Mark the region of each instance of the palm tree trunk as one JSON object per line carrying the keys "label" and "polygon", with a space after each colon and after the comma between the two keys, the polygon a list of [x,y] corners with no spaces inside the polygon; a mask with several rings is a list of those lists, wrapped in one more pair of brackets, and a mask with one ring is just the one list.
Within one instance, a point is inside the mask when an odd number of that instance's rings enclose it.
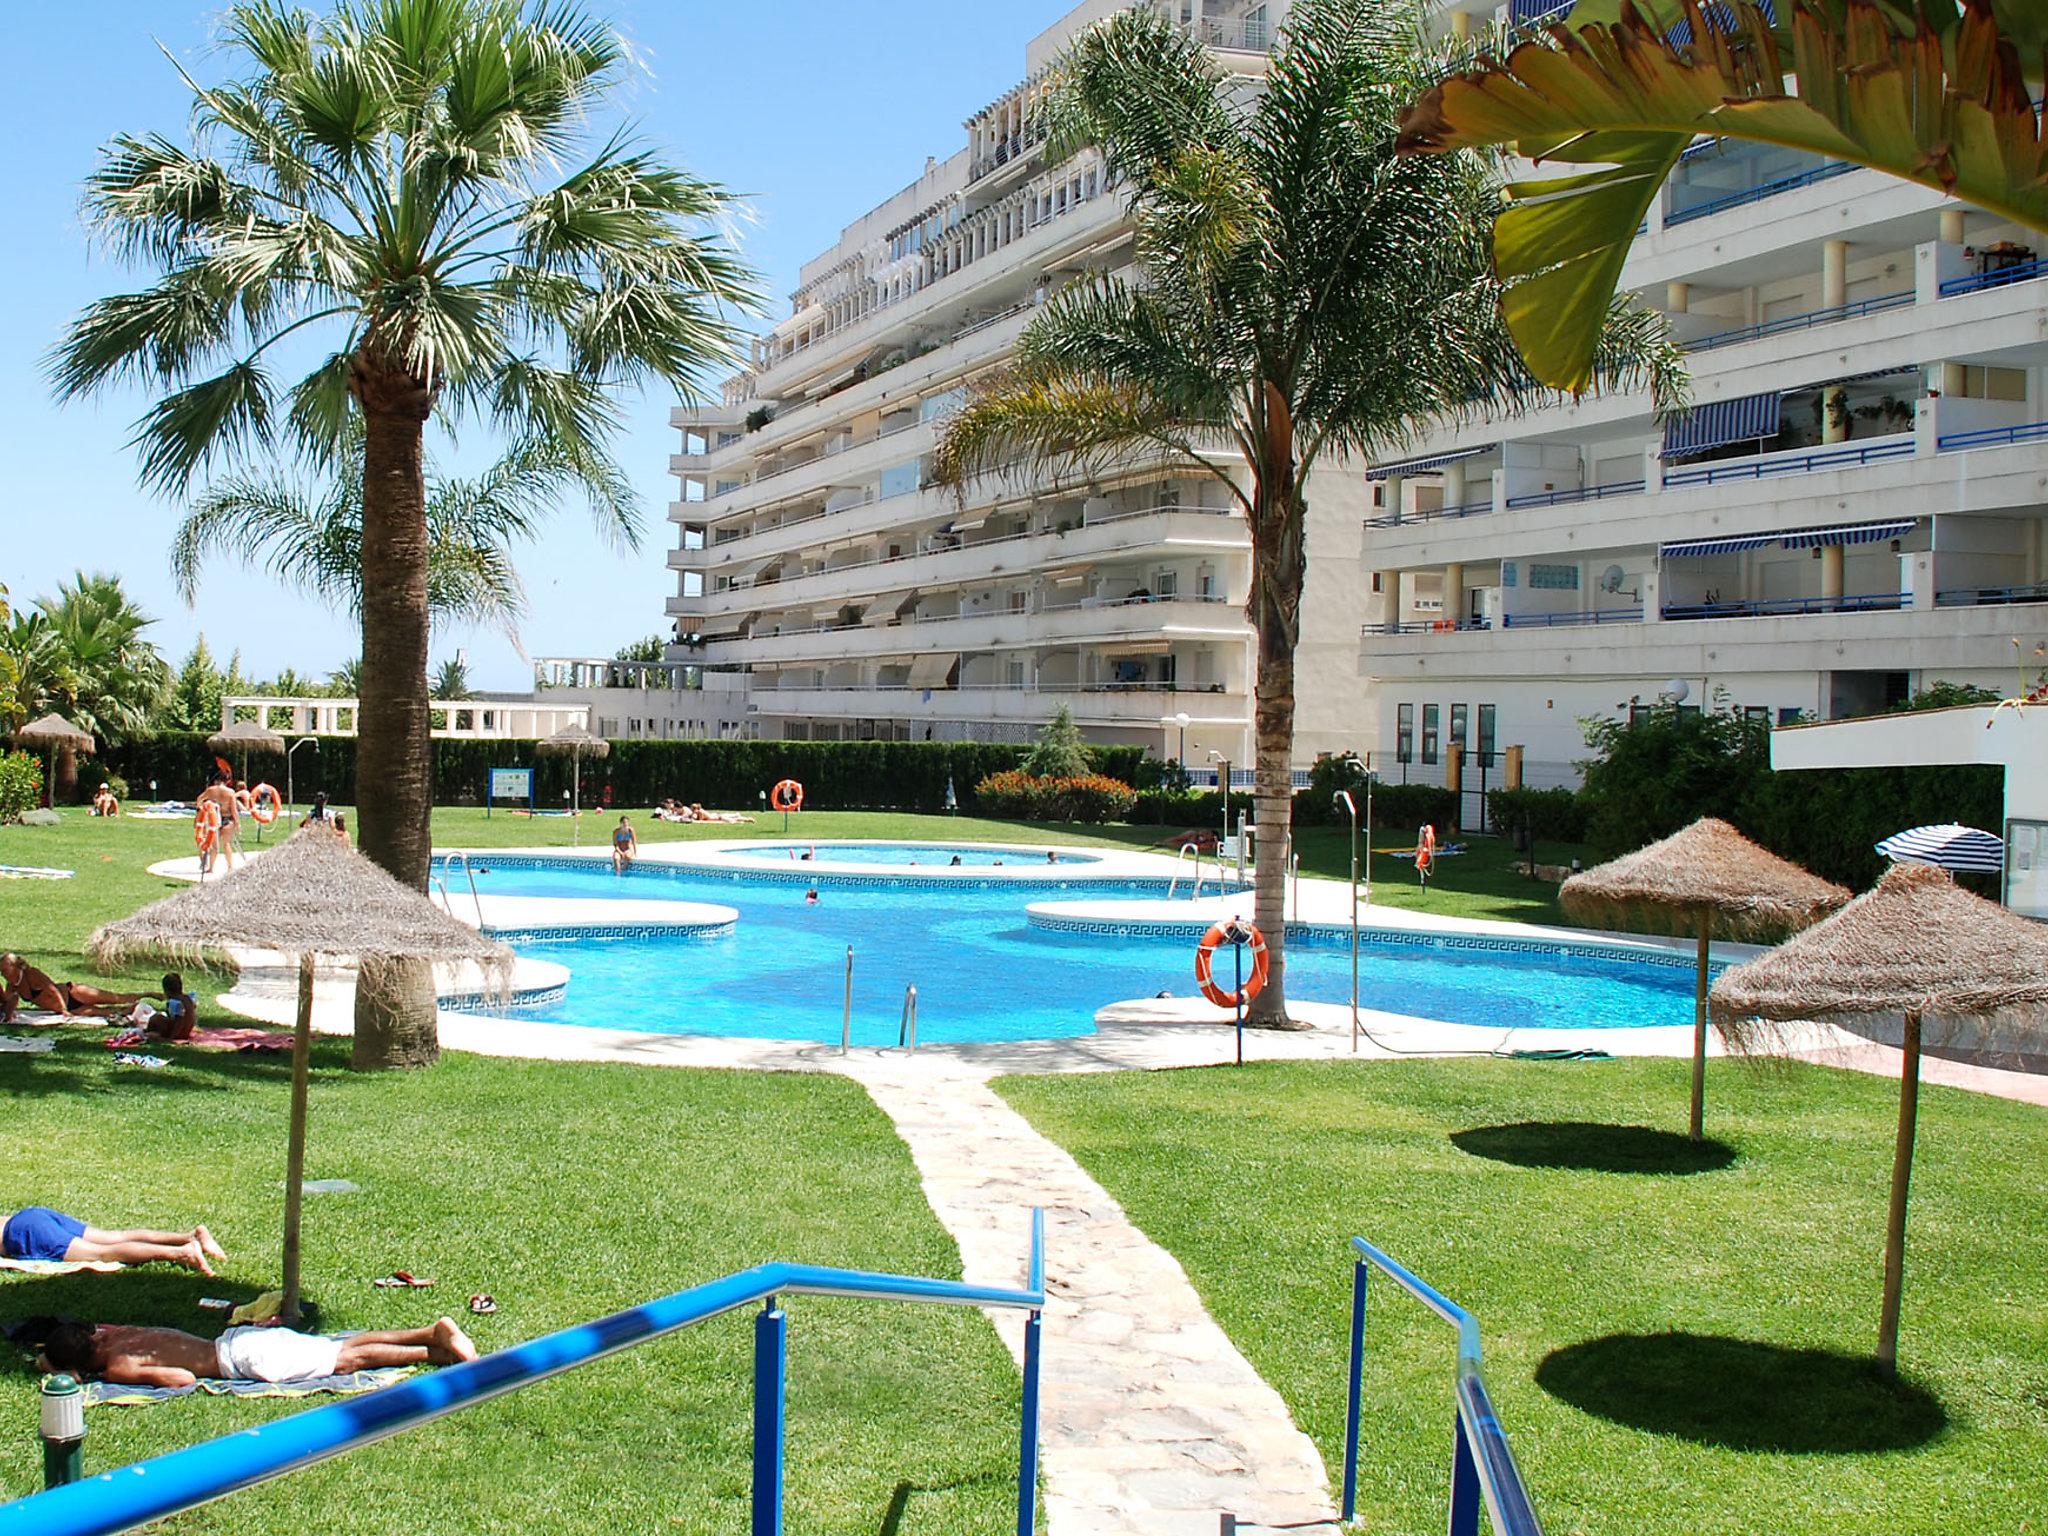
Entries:
{"label": "palm tree trunk", "polygon": [[[402,371],[377,368],[358,357],[351,380],[365,417],[362,559],[362,655],[357,733],[357,811],[362,851],[402,883],[425,891],[431,857],[432,761],[427,670],[429,629],[423,429],[432,407],[432,392]],[[356,997],[353,1065],[360,1070],[431,1064],[439,1053],[431,967],[397,966],[359,984]]]}
{"label": "palm tree trunk", "polygon": [[57,747],[49,793],[50,807],[72,804],[77,800],[78,769],[76,747],[67,744]]}
{"label": "palm tree trunk", "polygon": [[1254,586],[1249,609],[1259,649],[1254,712],[1255,747],[1254,802],[1257,827],[1254,920],[1266,942],[1270,967],[1267,985],[1247,1010],[1247,1024],[1265,1028],[1290,1029],[1285,992],[1285,907],[1293,793],[1291,778],[1296,707],[1294,666],[1299,612],[1305,574],[1304,511],[1295,473],[1291,411],[1282,391],[1268,384],[1265,403],[1265,451],[1254,468],[1253,504]]}

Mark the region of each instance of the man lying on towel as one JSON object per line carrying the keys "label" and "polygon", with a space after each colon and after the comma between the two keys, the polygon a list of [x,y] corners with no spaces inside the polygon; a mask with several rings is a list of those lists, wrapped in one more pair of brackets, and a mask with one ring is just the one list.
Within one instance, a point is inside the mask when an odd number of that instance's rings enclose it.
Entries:
{"label": "man lying on towel", "polygon": [[338,1340],[274,1326],[229,1328],[216,1342],[170,1328],[60,1322],[43,1341],[37,1368],[136,1386],[176,1388],[193,1386],[200,1378],[281,1383],[305,1381],[369,1370],[426,1363],[449,1365],[476,1359],[475,1345],[450,1318],[444,1317],[428,1328],[359,1333]]}
{"label": "man lying on towel", "polygon": [[11,952],[0,955],[0,1023],[12,1023],[19,1007],[25,1004],[65,1017],[88,1016],[101,1010],[125,1010],[142,1000],[143,994],[116,993],[82,983],[56,982],[37,967],[27,963],[20,955]]}
{"label": "man lying on towel", "polygon": [[122,1264],[173,1262],[210,1277],[214,1272],[208,1261],[227,1257],[204,1224],[184,1232],[147,1229],[104,1230],[49,1207],[32,1206],[14,1212],[0,1227],[0,1256],[10,1260],[49,1263],[112,1262]]}

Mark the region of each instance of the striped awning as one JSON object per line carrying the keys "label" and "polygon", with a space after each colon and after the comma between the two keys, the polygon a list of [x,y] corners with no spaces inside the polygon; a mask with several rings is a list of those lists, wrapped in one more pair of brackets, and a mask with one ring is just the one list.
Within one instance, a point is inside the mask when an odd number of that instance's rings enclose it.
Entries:
{"label": "striped awning", "polygon": [[1891,860],[1924,863],[1955,871],[1998,874],[2004,871],[2005,847],[2003,840],[1990,832],[1954,824],[1917,827],[1897,834],[1874,845],[1877,852]]}
{"label": "striped awning", "polygon": [[1915,519],[1857,525],[1847,525],[1787,533],[1781,541],[1786,549],[1799,549],[1830,545],[1855,545],[1881,542],[1902,536],[1915,528]]}
{"label": "striped awning", "polygon": [[1729,444],[1775,437],[1779,433],[1782,395],[1774,392],[1700,405],[1684,416],[1674,418],[1666,423],[1663,458],[1679,458]]}
{"label": "striped awning", "polygon": [[1815,529],[1746,534],[1717,538],[1667,543],[1660,546],[1660,558],[1681,558],[1719,555],[1760,549],[1775,543],[1786,549],[1802,549],[1828,545],[1848,545],[1880,542],[1901,536],[1915,528],[1914,519],[1869,524],[1837,526]]}
{"label": "striped awning", "polygon": [[1369,480],[1382,480],[1395,476],[1417,475],[1438,471],[1450,464],[1460,462],[1492,451],[1498,445],[1489,443],[1450,452],[1380,465],[1368,469],[1365,476]]}

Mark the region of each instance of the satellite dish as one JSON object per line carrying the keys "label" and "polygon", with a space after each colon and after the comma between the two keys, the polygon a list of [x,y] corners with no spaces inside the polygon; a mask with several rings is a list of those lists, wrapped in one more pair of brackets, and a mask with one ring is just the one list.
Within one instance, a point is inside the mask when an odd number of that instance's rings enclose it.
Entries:
{"label": "satellite dish", "polygon": [[1619,564],[1608,566],[1600,578],[1600,586],[1603,591],[1610,594],[1617,593],[1620,589],[1626,573]]}
{"label": "satellite dish", "polygon": [[1689,685],[1684,679],[1674,678],[1666,683],[1659,695],[1661,701],[1673,704],[1683,703],[1690,695]]}

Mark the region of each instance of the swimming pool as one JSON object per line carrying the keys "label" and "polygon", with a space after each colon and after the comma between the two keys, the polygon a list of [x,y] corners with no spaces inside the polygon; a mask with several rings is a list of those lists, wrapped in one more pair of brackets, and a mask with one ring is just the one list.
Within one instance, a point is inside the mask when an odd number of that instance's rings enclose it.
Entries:
{"label": "swimming pool", "polygon": [[[737,927],[717,937],[506,935],[517,951],[567,965],[573,976],[564,998],[520,1015],[558,1024],[649,1032],[837,1042],[848,945],[854,949],[852,1034],[856,1044],[895,1044],[907,985],[917,986],[920,1043],[1067,1037],[1092,1032],[1094,1012],[1109,1003],[1167,992],[1193,997],[1193,945],[1183,937],[1053,931],[1029,924],[1026,906],[1053,893],[1041,882],[971,879],[937,888],[844,878],[821,886],[815,906],[785,868],[759,876],[641,865],[622,878],[601,864],[588,869],[499,859],[478,872],[485,895],[710,901],[739,909]],[[1690,1022],[1692,965],[1497,948],[1440,948],[1390,937],[1362,949],[1361,1003],[1368,1008],[1489,1027],[1606,1027]],[[1290,996],[1340,1004],[1350,997],[1349,947],[1333,938],[1288,946]],[[1159,896],[1164,883],[1078,879],[1066,885],[1064,897]]]}
{"label": "swimming pool", "polygon": [[782,862],[811,862],[834,865],[876,865],[934,867],[1011,867],[1053,864],[1080,865],[1100,863],[1099,856],[1060,851],[1055,859],[1048,857],[1052,850],[1023,847],[837,842],[791,840],[729,849],[728,853],[741,858]]}

